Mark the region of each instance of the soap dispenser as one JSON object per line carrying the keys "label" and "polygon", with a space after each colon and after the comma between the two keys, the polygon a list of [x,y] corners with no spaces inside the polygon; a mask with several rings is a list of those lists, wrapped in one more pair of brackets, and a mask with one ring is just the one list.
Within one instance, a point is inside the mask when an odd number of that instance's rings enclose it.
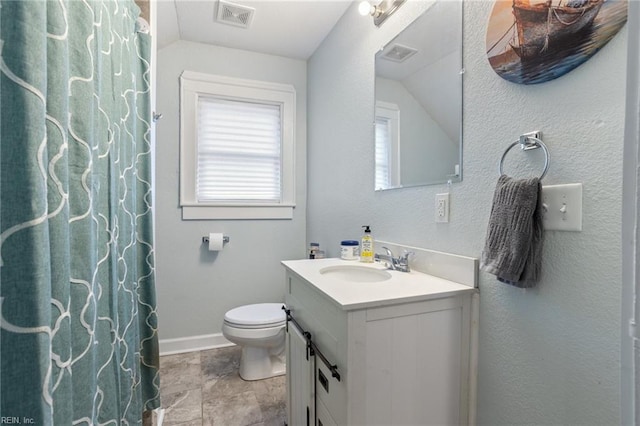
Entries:
{"label": "soap dispenser", "polygon": [[370,225],[362,226],[364,229],[365,227],[364,234],[362,237],[361,242],[360,261],[366,263],[374,263],[374,244],[373,237],[371,234]]}

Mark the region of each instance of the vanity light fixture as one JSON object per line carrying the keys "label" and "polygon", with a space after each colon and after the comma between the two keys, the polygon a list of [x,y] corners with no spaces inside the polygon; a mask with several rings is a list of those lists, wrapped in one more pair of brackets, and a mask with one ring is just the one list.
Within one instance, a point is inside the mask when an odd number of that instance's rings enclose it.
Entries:
{"label": "vanity light fixture", "polygon": [[359,5],[358,9],[360,14],[364,16],[369,15],[373,16],[374,24],[378,27],[401,6],[406,0],[383,0],[377,5],[373,5],[366,0],[364,0]]}

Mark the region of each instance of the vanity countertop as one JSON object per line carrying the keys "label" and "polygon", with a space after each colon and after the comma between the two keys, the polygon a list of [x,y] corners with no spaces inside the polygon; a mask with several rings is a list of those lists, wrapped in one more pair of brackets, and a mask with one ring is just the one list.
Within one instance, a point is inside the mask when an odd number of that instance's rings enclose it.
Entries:
{"label": "vanity countertop", "polygon": [[377,263],[370,264],[333,258],[323,259],[282,261],[283,265],[291,272],[315,286],[317,290],[329,297],[343,310],[352,310],[391,305],[399,303],[415,302],[452,296],[477,291],[472,287],[423,273],[413,271],[409,273],[389,270],[391,278],[378,282],[355,282],[341,279],[321,273],[322,268],[341,266],[349,266],[353,265],[381,270],[388,270],[383,264]]}

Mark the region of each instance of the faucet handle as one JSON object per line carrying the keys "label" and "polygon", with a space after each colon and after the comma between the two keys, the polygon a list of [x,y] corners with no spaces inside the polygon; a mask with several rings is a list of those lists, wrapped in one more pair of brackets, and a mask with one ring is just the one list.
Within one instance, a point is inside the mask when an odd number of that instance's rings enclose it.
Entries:
{"label": "faucet handle", "polygon": [[387,255],[391,257],[392,258],[394,257],[393,253],[388,247],[384,246],[381,248],[384,249],[386,251]]}
{"label": "faucet handle", "polygon": [[404,250],[402,255],[398,259],[404,262],[408,262],[409,256],[416,254],[412,251]]}
{"label": "faucet handle", "polygon": [[405,272],[410,272],[409,260],[409,256],[410,256],[416,253],[410,251],[404,250],[402,255],[398,258],[397,263],[398,261],[398,266]]}

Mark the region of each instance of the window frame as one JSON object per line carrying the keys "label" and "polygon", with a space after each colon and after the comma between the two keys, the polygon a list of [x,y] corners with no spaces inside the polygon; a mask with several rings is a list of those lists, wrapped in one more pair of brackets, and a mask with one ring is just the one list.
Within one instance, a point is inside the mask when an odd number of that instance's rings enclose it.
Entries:
{"label": "window frame", "polygon": [[[184,71],[180,77],[180,200],[183,220],[212,219],[292,219],[295,206],[295,92],[293,85],[243,79],[188,71]],[[215,97],[240,101],[280,105],[282,125],[281,166],[281,202],[274,203],[255,201],[242,201],[198,202],[196,193],[197,161],[197,108],[199,96]]]}
{"label": "window frame", "polygon": [[[388,133],[390,138],[387,142],[388,164],[387,163],[388,175],[388,186],[377,189],[377,176],[373,178],[376,185],[375,190],[383,190],[401,187],[400,156],[400,109],[397,104],[384,101],[376,101],[375,106],[374,132],[377,131],[377,121],[379,118],[383,119],[388,123],[389,129]],[[377,173],[378,165],[376,164],[374,172],[374,177]]]}

